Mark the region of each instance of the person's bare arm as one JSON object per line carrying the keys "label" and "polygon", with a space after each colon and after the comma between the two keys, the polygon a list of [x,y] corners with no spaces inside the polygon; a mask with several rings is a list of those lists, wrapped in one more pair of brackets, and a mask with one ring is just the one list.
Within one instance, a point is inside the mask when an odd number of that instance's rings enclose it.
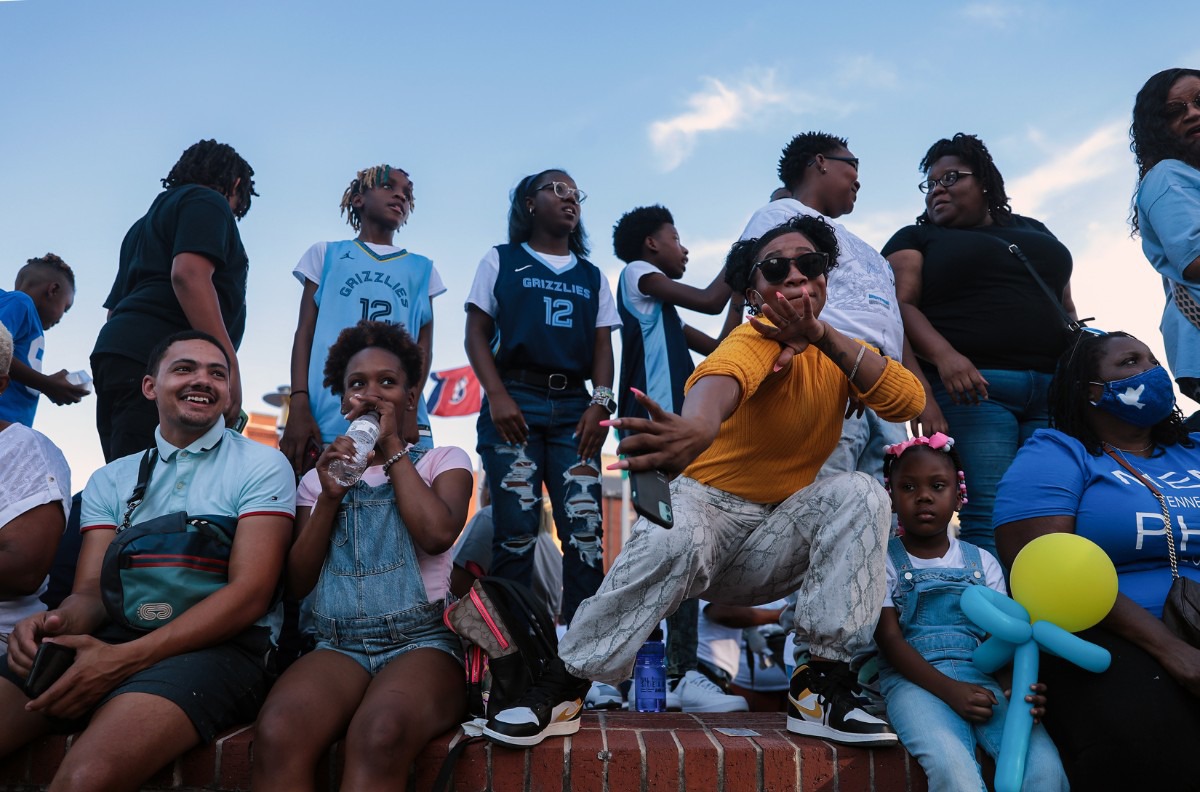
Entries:
{"label": "person's bare arm", "polygon": [[192,253],[180,253],[172,259],[171,281],[175,294],[191,327],[208,333],[218,340],[229,358],[231,368],[229,381],[231,400],[231,406],[225,416],[227,426],[233,426],[237,421],[241,408],[242,398],[240,369],[236,352],[221,314],[219,301],[213,281],[215,267],[212,261],[203,255]]}
{"label": "person's bare arm", "polygon": [[[577,423],[575,434],[578,439],[578,452],[581,460],[588,460],[598,456],[608,431],[607,427],[600,424],[610,415],[602,406],[593,404],[588,406]],[[593,388],[600,387],[612,388],[615,368],[611,337],[612,327],[598,327],[595,331],[595,344],[591,377]]]}
{"label": "person's bare arm", "polygon": [[67,377],[69,373],[65,368],[52,375],[45,375],[14,357],[11,359],[9,375],[11,379],[31,389],[42,393],[56,405],[76,404],[90,393],[88,389],[68,382]]}
{"label": "person's bare arm", "polygon": [[54,501],[36,506],[13,518],[0,529],[0,601],[36,594],[49,571],[65,526],[64,508],[61,501]]}
{"label": "person's bare arm", "polygon": [[724,267],[707,287],[699,288],[674,280],[661,273],[647,273],[638,280],[638,287],[641,292],[663,302],[707,314],[716,314],[721,312],[728,302],[731,290],[724,278]]}
{"label": "person's bare arm", "polygon": [[953,400],[972,402],[987,398],[987,382],[968,358],[962,355],[936,330],[920,308],[923,255],[918,251],[909,249],[894,252],[886,259],[891,263],[896,279],[896,290],[906,334],[916,355],[936,365],[944,386]]}
{"label": "person's bare arm", "polygon": [[475,305],[468,305],[465,338],[465,347],[468,359],[488,399],[488,406],[493,423],[501,437],[507,442],[517,444],[523,443],[527,437],[528,429],[520,410],[502,383],[490,346],[495,327],[493,318]]}
{"label": "person's bare arm", "polygon": [[288,459],[297,475],[302,475],[310,467],[306,452],[310,438],[320,445],[321,435],[318,423],[312,413],[308,378],[316,322],[320,311],[314,298],[319,285],[306,279],[299,309],[299,315],[292,348],[290,365],[292,394],[289,401],[288,419],[280,443],[280,450]]}
{"label": "person's bare arm", "polygon": [[703,609],[704,616],[711,621],[724,626],[734,628],[745,628],[776,624],[782,611],[777,608],[759,608],[747,606],[737,606],[714,603],[710,603]]}

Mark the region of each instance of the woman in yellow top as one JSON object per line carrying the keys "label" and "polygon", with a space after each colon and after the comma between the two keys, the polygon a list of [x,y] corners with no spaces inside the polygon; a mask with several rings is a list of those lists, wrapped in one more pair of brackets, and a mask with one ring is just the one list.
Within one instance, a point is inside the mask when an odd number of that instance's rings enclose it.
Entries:
{"label": "woman in yellow top", "polygon": [[799,664],[790,682],[788,730],[843,742],[871,745],[895,744],[896,737],[887,724],[858,708],[847,661],[870,642],[884,595],[884,556],[891,511],[884,489],[865,473],[848,473],[814,482],[816,473],[836,445],[848,398],[853,394],[887,421],[909,421],[923,409],[923,392],[915,377],[900,365],[818,319],[826,294],[826,274],[839,253],[832,228],[818,218],[799,216],[759,237],[734,244],[726,261],[726,278],[735,293],[745,293],[747,304],[770,320],[736,328],[690,377],[681,415],[672,415],[639,393],[652,419],[623,418],[607,423],[637,433],[621,442],[622,468],[683,473],[671,485],[675,524],[668,530],[641,519],[596,594],[581,604],[559,649],[561,661],[523,700],[491,717],[485,733],[496,742],[531,746],[547,736],[578,730],[578,700],[592,679],[613,683],[629,677],[637,651],[660,620],[688,596],[737,605],[763,604],[798,590],[796,637],[811,647],[811,659]]}

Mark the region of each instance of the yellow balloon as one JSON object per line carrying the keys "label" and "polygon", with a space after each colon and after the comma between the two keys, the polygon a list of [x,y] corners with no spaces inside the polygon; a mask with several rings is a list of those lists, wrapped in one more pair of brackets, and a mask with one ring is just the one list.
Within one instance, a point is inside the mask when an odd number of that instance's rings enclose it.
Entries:
{"label": "yellow balloon", "polygon": [[1118,589],[1116,569],[1103,549],[1089,539],[1070,533],[1051,533],[1030,541],[1019,553],[1013,563],[1010,579],[1013,598],[1028,610],[1032,622],[1047,621],[1073,633],[1092,627],[1104,618],[1114,605]]}

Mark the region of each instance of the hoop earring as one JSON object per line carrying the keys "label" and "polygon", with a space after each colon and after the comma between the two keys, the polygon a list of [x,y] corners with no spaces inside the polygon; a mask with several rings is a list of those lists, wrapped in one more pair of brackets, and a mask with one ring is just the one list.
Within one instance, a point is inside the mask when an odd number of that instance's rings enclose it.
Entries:
{"label": "hoop earring", "polygon": [[[760,316],[762,312],[761,304],[765,301],[762,295],[755,289],[749,289],[747,294],[746,309],[747,313],[751,316]],[[751,299],[751,295],[757,297],[759,303],[755,304]]]}

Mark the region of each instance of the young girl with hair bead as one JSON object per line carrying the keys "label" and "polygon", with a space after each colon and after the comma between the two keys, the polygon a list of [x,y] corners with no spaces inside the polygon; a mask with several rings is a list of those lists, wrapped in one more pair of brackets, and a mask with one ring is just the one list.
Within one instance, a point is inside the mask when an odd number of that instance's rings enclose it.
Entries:
{"label": "young girl with hair bead", "polygon": [[[971,656],[986,634],[961,612],[960,597],[969,585],[984,585],[1007,595],[1002,567],[989,552],[957,539],[948,528],[951,517],[967,501],[965,477],[951,437],[938,432],[929,437],[920,436],[885,448],[884,477],[903,535],[889,540],[886,563],[887,592],[875,637],[882,654],[880,682],[890,720],[903,744],[917,759],[927,775],[931,792],[986,790],[976,758],[977,744],[994,760],[999,751],[1008,704],[1004,688],[1009,685],[975,667]],[[1036,720],[1029,744],[1023,790],[1065,790],[1069,787],[1057,752],[1040,721],[1045,706],[1045,686],[1038,683],[1025,698]]]}

